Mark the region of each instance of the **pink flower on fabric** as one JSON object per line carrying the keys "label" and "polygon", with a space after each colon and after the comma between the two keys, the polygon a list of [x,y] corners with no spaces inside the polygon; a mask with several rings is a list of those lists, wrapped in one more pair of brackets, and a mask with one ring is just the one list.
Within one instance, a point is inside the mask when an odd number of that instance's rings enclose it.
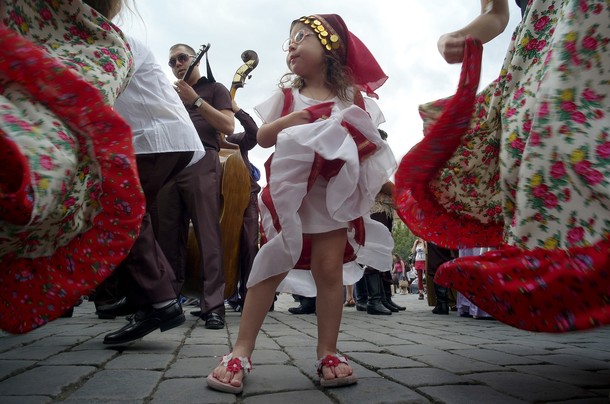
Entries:
{"label": "pink flower on fabric", "polygon": [[576,110],[576,105],[574,102],[570,101],[565,101],[561,103],[561,109],[564,111],[568,112],[572,112]]}
{"label": "pink flower on fabric", "polygon": [[104,65],[103,67],[106,72],[114,72],[115,70],[115,66],[111,63],[109,62],[105,64]]}
{"label": "pink flower on fabric", "polygon": [[545,28],[548,23],[549,23],[550,19],[548,16],[544,16],[540,18],[539,18],[534,25],[535,30],[538,31],[539,31]]}
{"label": "pink flower on fabric", "polygon": [[586,88],[582,93],[583,98],[588,101],[593,102],[599,101],[605,98],[601,95],[597,93],[592,89],[590,88]]}
{"label": "pink flower on fabric", "polygon": [[544,206],[550,209],[555,208],[558,204],[558,200],[557,196],[552,193],[547,193],[544,198]]}
{"label": "pink flower on fabric", "polygon": [[597,49],[598,44],[598,40],[595,38],[591,36],[587,36],[583,39],[582,43],[584,48],[593,51]]}
{"label": "pink flower on fabric", "polygon": [[541,184],[539,185],[534,187],[532,190],[533,195],[537,198],[544,198],[545,196],[548,192],[548,188],[545,184]]}
{"label": "pink flower on fabric", "polygon": [[523,152],[525,147],[525,144],[522,139],[516,139],[510,143],[511,148],[515,149],[521,152]]}
{"label": "pink flower on fabric", "polygon": [[569,243],[573,245],[578,243],[582,241],[584,237],[585,232],[583,228],[581,227],[574,227],[568,231],[567,238]]}
{"label": "pink flower on fabric", "polygon": [[546,40],[541,40],[536,43],[536,50],[541,51],[545,47],[547,43]]}
{"label": "pink flower on fabric", "polygon": [[574,165],[574,170],[580,175],[585,175],[588,170],[590,169],[591,164],[588,160],[584,160],[579,162]]}
{"label": "pink flower on fabric", "polygon": [[39,160],[40,164],[44,169],[48,170],[52,170],[54,167],[53,161],[52,161],[51,157],[47,155],[42,155]]}
{"label": "pink flower on fabric", "polygon": [[604,178],[603,174],[599,171],[595,169],[589,169],[584,175],[584,177],[586,181],[589,185],[596,185],[600,183],[604,180]]}
{"label": "pink flower on fabric", "polygon": [[603,159],[607,159],[610,158],[610,142],[605,142],[602,144],[596,147],[596,153],[599,157]]}
{"label": "pink flower on fabric", "polygon": [[581,12],[586,13],[588,10],[588,2],[584,0],[580,0],[579,4]]}
{"label": "pink flower on fabric", "polygon": [[579,111],[577,111],[573,113],[571,117],[574,122],[581,124],[587,121],[585,114]]}
{"label": "pink flower on fabric", "polygon": [[52,14],[49,9],[45,8],[40,11],[40,15],[43,20],[47,20],[47,21],[51,19],[52,18]]}
{"label": "pink flower on fabric", "polygon": [[556,179],[558,179],[562,177],[566,174],[566,171],[565,166],[563,162],[560,161],[555,163],[551,166],[551,176]]}
{"label": "pink flower on fabric", "polygon": [[540,106],[538,110],[538,117],[541,118],[545,117],[549,112],[549,107],[547,102],[543,102]]}

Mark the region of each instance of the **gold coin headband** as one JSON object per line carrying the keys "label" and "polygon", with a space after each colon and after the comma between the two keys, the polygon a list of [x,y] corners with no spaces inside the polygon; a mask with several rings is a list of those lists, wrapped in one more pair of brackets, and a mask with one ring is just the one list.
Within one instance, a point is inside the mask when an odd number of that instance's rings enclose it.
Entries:
{"label": "gold coin headband", "polygon": [[311,27],[318,38],[323,47],[330,52],[337,54],[340,58],[344,58],[344,53],[345,53],[340,36],[335,31],[332,26],[322,19],[316,16],[305,16],[297,20],[307,26]]}

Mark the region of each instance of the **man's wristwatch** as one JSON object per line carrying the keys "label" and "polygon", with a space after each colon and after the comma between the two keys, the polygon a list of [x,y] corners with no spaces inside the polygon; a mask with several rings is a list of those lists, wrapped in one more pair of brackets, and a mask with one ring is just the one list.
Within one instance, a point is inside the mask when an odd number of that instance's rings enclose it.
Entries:
{"label": "man's wristwatch", "polygon": [[193,108],[197,108],[197,109],[202,106],[204,102],[203,98],[199,97],[193,102],[192,107]]}

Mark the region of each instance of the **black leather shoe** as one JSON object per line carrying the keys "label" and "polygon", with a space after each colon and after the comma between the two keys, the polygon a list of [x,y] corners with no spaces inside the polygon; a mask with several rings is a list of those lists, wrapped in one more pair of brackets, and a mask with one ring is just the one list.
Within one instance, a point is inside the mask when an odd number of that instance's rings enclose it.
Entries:
{"label": "black leather shoe", "polygon": [[432,311],[433,314],[445,314],[443,315],[449,314],[449,308],[447,303],[437,302],[437,304],[433,310]]}
{"label": "black leather shoe", "polygon": [[391,298],[389,300],[386,296],[386,300],[388,304],[394,307],[400,311],[405,311],[406,309],[406,307],[405,306],[401,306],[395,303]]}
{"label": "black leather shoe", "polygon": [[216,313],[211,313],[204,317],[205,323],[205,328],[208,329],[223,329],[225,326],[225,322],[223,318],[223,317]]}
{"label": "black leather shoe", "polygon": [[114,303],[99,306],[95,309],[99,319],[114,319],[118,316],[126,316],[134,313],[138,311],[138,307],[132,304],[128,301],[126,297],[124,297],[118,301]]}
{"label": "black leather shoe", "polygon": [[158,329],[163,332],[181,325],[185,322],[185,317],[181,306],[177,301],[165,307],[159,309],[149,308],[138,311],[130,320],[128,324],[115,332],[106,335],[104,339],[104,344],[122,344],[139,339]]}
{"label": "black leather shoe", "polygon": [[302,297],[300,305],[297,307],[289,308],[288,310],[290,313],[299,315],[304,314],[311,314],[315,313],[316,309],[316,297]]}

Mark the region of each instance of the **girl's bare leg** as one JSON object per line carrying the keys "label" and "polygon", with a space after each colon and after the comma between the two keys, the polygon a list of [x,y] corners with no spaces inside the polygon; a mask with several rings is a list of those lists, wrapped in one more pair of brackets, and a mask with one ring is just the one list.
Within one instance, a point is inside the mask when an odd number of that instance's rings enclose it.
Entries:
{"label": "girl's bare leg", "polygon": [[[233,357],[250,357],[254,349],[257,336],[261,328],[265,318],[272,304],[277,287],[287,274],[285,273],[267,279],[249,288],[243,308],[237,340],[233,348]],[[222,382],[237,386],[241,385],[244,376],[243,371],[235,373],[229,371],[224,366],[220,365],[213,370],[214,377]]]}
{"label": "girl's bare leg", "polygon": [[[319,234],[312,234],[311,268],[317,290],[317,315],[318,337],[317,354],[318,358],[323,358],[327,355],[335,355],[337,351],[337,343],[343,308],[343,256],[347,238],[347,229],[341,229]],[[353,372],[348,364],[341,364],[335,368],[323,368],[323,378],[328,379],[348,376]]]}

